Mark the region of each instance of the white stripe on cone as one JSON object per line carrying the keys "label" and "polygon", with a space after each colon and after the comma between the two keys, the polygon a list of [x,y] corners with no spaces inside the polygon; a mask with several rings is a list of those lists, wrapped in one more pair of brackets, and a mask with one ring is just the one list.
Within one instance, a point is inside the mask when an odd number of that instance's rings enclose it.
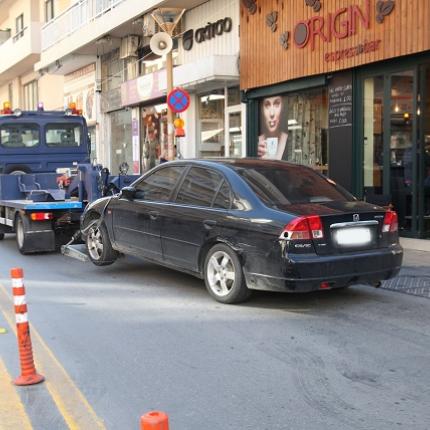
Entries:
{"label": "white stripe on cone", "polygon": [[14,288],[18,288],[23,287],[23,279],[21,278],[12,278],[12,287]]}
{"label": "white stripe on cone", "polygon": [[24,314],[16,314],[16,323],[18,324],[23,323],[27,323],[28,321],[28,314],[26,313],[22,313]]}
{"label": "white stripe on cone", "polygon": [[14,296],[14,305],[16,306],[25,305],[26,303],[26,296],[24,295],[20,295],[22,296]]}

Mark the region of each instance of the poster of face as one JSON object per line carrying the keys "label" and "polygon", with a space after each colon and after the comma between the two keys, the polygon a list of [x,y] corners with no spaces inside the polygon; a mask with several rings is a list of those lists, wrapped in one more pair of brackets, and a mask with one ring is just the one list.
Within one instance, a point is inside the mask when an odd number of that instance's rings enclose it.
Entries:
{"label": "poster of face", "polygon": [[283,96],[273,96],[264,98],[260,102],[260,133],[258,141],[258,157],[268,159],[286,159],[287,144],[288,138],[287,103],[287,97]]}

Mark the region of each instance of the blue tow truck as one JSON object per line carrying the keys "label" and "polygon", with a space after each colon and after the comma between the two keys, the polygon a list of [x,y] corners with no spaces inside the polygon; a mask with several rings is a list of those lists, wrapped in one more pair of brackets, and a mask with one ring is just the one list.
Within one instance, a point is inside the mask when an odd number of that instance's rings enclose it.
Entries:
{"label": "blue tow truck", "polygon": [[126,166],[122,167],[120,176],[110,176],[109,170],[99,165],[89,163],[89,153],[90,143],[85,120],[74,108],[63,111],[12,111],[7,104],[0,113],[0,241],[4,238],[5,233],[16,233],[17,247],[22,254],[55,251],[75,237],[79,236],[80,226],[80,217],[87,204],[99,198],[113,194],[134,181],[139,176],[126,174]]}

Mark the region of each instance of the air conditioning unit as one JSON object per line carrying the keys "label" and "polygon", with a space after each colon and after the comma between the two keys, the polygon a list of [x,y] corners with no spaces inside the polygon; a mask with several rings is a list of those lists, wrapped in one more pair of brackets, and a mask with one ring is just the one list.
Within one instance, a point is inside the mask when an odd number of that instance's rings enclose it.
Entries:
{"label": "air conditioning unit", "polygon": [[147,37],[151,37],[152,36],[158,32],[158,26],[155,21],[150,14],[146,14],[148,15],[144,15],[142,19],[143,19],[142,28],[143,36]]}
{"label": "air conditioning unit", "polygon": [[135,57],[139,54],[137,52],[139,45],[139,36],[135,35],[130,35],[121,39],[120,52],[120,58],[122,59],[130,57]]}

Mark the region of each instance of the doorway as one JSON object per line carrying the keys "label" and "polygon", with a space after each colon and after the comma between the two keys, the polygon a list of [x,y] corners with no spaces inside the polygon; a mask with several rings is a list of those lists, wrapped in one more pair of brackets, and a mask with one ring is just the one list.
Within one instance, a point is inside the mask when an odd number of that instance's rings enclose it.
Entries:
{"label": "doorway", "polygon": [[370,74],[363,74],[359,80],[359,94],[361,94],[361,121],[359,142],[362,142],[360,158],[362,162],[360,175],[361,191],[367,201],[384,206],[392,205],[399,217],[399,231],[402,236],[426,238],[430,238],[430,127],[429,123],[430,107],[430,65],[416,66],[397,70],[383,70]]}

